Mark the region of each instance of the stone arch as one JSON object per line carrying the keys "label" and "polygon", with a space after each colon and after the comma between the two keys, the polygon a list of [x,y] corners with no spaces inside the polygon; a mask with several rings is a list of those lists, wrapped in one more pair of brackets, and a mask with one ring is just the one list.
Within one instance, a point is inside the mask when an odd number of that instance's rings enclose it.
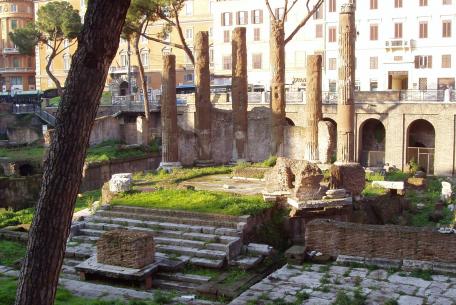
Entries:
{"label": "stone arch", "polygon": [[416,163],[420,169],[430,174],[434,173],[435,138],[436,137],[434,125],[425,119],[418,119],[409,124],[407,131],[407,135],[406,142],[407,140],[406,160],[407,164]]}
{"label": "stone arch", "polygon": [[119,96],[126,96],[128,93],[128,88],[129,86],[127,81],[122,81],[119,85]]}
{"label": "stone arch", "polygon": [[381,121],[377,119],[373,118],[369,118],[362,123],[359,129],[359,159],[361,164],[366,167],[383,167],[385,160],[385,150],[386,146],[385,138],[386,132],[385,127]]}
{"label": "stone arch", "polygon": [[286,117],[285,120],[286,118],[286,125],[289,126],[296,126],[293,120],[289,119],[291,118]]}

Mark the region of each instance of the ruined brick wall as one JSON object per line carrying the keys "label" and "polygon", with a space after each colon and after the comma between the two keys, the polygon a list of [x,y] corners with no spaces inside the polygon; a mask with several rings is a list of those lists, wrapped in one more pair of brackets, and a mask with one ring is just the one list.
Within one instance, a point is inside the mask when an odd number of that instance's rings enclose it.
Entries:
{"label": "ruined brick wall", "polygon": [[118,119],[114,117],[110,116],[103,117],[97,118],[94,122],[91,133],[89,143],[91,145],[99,144],[105,141],[110,140],[121,140],[120,127],[120,123]]}
{"label": "ruined brick wall", "polygon": [[319,251],[332,256],[345,255],[358,256],[370,258],[405,259],[446,262],[456,262],[456,237],[452,234],[440,234],[433,229],[387,225],[368,225],[345,222],[339,222],[330,220],[318,219],[307,223],[305,237],[306,246],[310,249]]}

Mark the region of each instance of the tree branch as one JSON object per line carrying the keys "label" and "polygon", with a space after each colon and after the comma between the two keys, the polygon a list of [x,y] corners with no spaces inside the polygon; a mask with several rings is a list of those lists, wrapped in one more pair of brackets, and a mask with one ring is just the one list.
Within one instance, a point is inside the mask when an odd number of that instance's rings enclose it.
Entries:
{"label": "tree branch", "polygon": [[285,16],[289,15],[288,14],[292,9],[298,1],[299,0],[294,0],[294,1],[291,6],[290,6],[288,10],[285,11]]}
{"label": "tree branch", "polygon": [[174,4],[172,4],[172,7],[174,11],[175,19],[175,27],[176,27],[182,44],[184,48],[184,50],[189,58],[192,64],[195,65],[195,59],[193,54],[188,46],[183,33],[180,23],[179,16],[179,12],[176,8]]}
{"label": "tree branch", "polygon": [[164,45],[171,46],[179,49],[184,50],[184,46],[182,45],[170,42],[167,42],[163,40],[150,36],[144,33],[142,33],[141,36],[142,36],[151,41],[152,41],[163,44]]}
{"label": "tree branch", "polygon": [[278,20],[277,19],[273,12],[268,0],[265,0],[265,2],[270,14],[270,18],[274,20]]}
{"label": "tree branch", "polygon": [[[305,26],[308,21],[318,10],[321,6],[324,1],[325,0],[318,0],[318,1],[314,6],[308,13],[304,18],[297,26],[293,31],[284,41],[285,45],[286,44],[293,39],[294,36],[298,33],[301,28]],[[309,3],[310,0],[308,0]]]}

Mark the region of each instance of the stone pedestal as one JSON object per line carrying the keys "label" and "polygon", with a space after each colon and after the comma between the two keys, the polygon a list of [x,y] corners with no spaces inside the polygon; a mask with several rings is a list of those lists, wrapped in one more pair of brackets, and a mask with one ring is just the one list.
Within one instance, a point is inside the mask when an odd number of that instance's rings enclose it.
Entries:
{"label": "stone pedestal", "polygon": [[182,168],[182,164],[179,162],[161,162],[158,169],[160,170],[161,169],[167,171],[165,172],[170,172],[175,169],[180,168]]}
{"label": "stone pedestal", "polygon": [[248,125],[248,112],[247,114],[248,99],[247,60],[246,35],[246,28],[242,27],[238,27],[233,30],[232,37],[232,96],[233,130],[233,150],[232,161],[247,160]]}
{"label": "stone pedestal", "polygon": [[322,118],[322,55],[312,55],[307,57],[307,73],[306,106],[305,110],[306,122],[304,145],[305,149],[305,160],[313,162],[318,162],[319,158],[318,148],[318,126],[319,122]]}
{"label": "stone pedestal", "polygon": [[109,191],[112,193],[126,192],[131,190],[132,184],[132,174],[130,173],[123,173],[119,174],[116,174],[112,175],[112,177],[109,182]]}
{"label": "stone pedestal", "polygon": [[198,166],[210,166],[214,164],[211,155],[211,118],[212,106],[210,98],[210,73],[209,66],[210,62],[209,53],[209,44],[208,31],[196,33],[194,42],[195,56],[195,85],[196,89],[195,100],[195,128],[197,136],[198,146],[198,159],[195,164]]}
{"label": "stone pedestal", "polygon": [[162,140],[162,163],[175,163],[179,162],[178,151],[178,132],[177,117],[176,94],[176,74],[175,65],[176,61],[175,56],[170,54],[163,57],[162,86],[161,109]]}

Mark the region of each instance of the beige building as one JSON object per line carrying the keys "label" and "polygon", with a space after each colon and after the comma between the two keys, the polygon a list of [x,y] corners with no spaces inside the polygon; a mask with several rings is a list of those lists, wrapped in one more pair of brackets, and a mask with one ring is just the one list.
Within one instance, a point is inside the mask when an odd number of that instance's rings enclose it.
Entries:
{"label": "beige building", "polygon": [[34,16],[34,8],[32,0],[2,0],[0,3],[0,33],[1,37],[0,50],[1,54],[0,61],[0,79],[2,91],[35,90],[35,65],[34,56],[24,55],[20,54],[18,50],[9,37],[9,33],[18,28],[24,27],[27,23],[32,21]]}

